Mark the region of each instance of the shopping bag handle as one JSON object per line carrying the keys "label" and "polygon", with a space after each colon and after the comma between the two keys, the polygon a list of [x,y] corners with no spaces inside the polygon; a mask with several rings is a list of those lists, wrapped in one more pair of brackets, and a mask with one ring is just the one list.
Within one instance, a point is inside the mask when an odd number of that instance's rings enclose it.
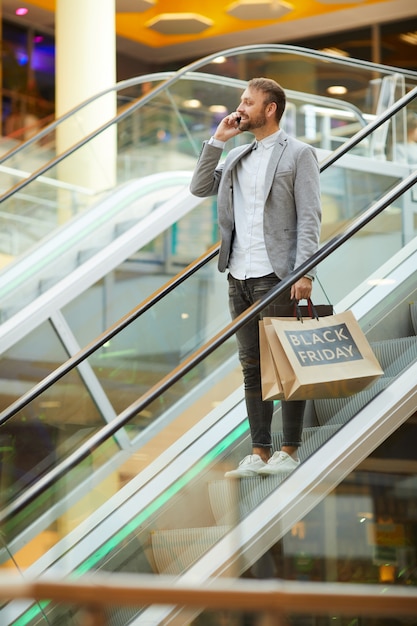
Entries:
{"label": "shopping bag handle", "polygon": [[[308,297],[307,302],[308,312],[309,316],[313,319],[319,320],[319,317],[316,309],[310,297],[309,299]],[[299,300],[294,300],[294,306],[296,319],[302,322],[303,322],[303,318],[300,307]]]}

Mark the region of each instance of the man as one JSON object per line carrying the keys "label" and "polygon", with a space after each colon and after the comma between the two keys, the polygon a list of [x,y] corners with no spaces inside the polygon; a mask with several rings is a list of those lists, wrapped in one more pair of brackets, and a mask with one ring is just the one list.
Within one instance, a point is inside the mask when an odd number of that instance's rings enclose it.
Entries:
{"label": "man", "polygon": [[[190,186],[191,192],[199,198],[217,194],[218,217],[221,241],[218,265],[220,271],[228,270],[229,304],[232,317],[238,316],[316,252],[319,244],[321,216],[319,170],[316,154],[312,147],[287,135],[280,125],[286,102],[285,93],[278,83],[268,78],[256,78],[249,81],[236,110],[220,122],[212,138],[204,144]],[[300,465],[297,452],[301,442],[305,401],[282,402],[283,439],[281,450],[271,455],[271,429],[273,402],[262,402],[260,375],[258,319],[252,319],[236,333],[239,357],[243,372],[245,395],[252,442],[252,453],[244,458],[236,469],[225,473],[228,478],[287,473]],[[291,299],[305,299],[310,297],[314,272],[294,283],[277,302],[281,304],[289,304]],[[254,133],[255,142],[230,150],[223,165],[219,161],[226,141],[245,131]]]}

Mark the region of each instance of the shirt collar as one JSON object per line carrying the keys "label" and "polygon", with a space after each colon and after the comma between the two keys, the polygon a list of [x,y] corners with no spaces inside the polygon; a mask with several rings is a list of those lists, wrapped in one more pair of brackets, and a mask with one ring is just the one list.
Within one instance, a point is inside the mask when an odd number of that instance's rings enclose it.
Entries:
{"label": "shirt collar", "polygon": [[280,133],[282,129],[278,129],[277,131],[261,140],[256,142],[256,146],[261,145],[262,145],[263,148],[268,149],[274,146],[275,145]]}

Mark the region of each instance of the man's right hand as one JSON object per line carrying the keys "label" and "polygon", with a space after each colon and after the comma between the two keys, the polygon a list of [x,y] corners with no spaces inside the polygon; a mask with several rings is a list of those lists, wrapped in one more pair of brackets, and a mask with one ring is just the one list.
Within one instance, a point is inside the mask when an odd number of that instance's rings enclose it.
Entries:
{"label": "man's right hand", "polygon": [[224,118],[219,124],[214,134],[214,138],[224,142],[241,133],[244,132],[239,129],[240,115],[236,112],[234,112]]}

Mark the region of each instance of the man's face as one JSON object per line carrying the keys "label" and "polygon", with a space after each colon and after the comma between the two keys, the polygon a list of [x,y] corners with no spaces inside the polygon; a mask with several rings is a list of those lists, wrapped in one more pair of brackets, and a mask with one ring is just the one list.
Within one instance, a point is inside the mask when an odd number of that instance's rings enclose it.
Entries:
{"label": "man's face", "polygon": [[242,131],[252,131],[264,127],[267,123],[265,112],[266,108],[265,101],[265,94],[261,91],[248,88],[242,94],[240,103],[236,110],[240,114],[241,118],[239,125],[239,129]]}

